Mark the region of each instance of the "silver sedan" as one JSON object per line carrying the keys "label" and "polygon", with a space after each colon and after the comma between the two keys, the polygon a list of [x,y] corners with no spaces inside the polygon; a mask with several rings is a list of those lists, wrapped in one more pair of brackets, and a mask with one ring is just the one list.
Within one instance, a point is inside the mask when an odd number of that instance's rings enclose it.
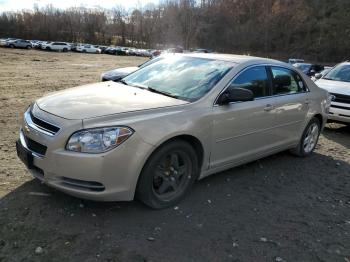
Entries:
{"label": "silver sedan", "polygon": [[164,208],[175,204],[186,194],[197,179],[285,150],[291,150],[295,155],[303,157],[310,155],[316,146],[320,133],[326,122],[330,103],[328,92],[317,87],[312,80],[290,65],[277,61],[254,57],[216,54],[181,54],[157,61],[132,73],[118,82],[101,82],[54,93],[37,100],[25,112],[17,147],[18,155],[34,176],[48,185],[75,196],[88,199],[105,201],[132,200],[135,196],[152,208]]}

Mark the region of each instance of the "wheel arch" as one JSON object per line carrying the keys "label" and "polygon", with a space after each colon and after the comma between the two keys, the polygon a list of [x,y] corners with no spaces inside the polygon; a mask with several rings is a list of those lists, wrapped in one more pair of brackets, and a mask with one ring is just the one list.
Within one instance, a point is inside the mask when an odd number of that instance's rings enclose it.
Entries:
{"label": "wheel arch", "polygon": [[199,167],[200,171],[204,161],[204,156],[205,152],[204,147],[200,139],[193,135],[189,134],[174,134],[173,136],[164,138],[164,139],[159,141],[154,147],[152,151],[152,152],[149,153],[143,166],[145,166],[148,160],[158,149],[166,144],[177,140],[181,140],[187,142],[195,151],[198,157],[198,169]]}
{"label": "wheel arch", "polygon": [[321,114],[315,114],[314,117],[318,119],[320,121],[321,127],[324,123],[323,118]]}

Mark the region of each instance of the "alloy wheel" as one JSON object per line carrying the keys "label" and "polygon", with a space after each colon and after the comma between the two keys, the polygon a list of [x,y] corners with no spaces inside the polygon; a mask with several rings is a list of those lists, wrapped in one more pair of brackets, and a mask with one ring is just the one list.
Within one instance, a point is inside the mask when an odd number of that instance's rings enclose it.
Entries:
{"label": "alloy wheel", "polygon": [[319,133],[319,127],[317,123],[312,123],[309,127],[305,136],[303,143],[303,145],[305,153],[310,153],[315,147],[318,139]]}
{"label": "alloy wheel", "polygon": [[181,151],[171,151],[161,159],[158,164],[154,174],[152,188],[154,192],[159,198],[164,199],[170,199],[174,198],[183,192],[186,188],[191,178],[192,162],[187,154]]}

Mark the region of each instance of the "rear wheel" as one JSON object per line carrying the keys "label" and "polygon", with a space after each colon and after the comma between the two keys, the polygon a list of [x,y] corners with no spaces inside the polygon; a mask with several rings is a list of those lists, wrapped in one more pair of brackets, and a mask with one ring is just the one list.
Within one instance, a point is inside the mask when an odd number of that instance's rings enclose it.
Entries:
{"label": "rear wheel", "polygon": [[12,44],[8,46],[11,48],[13,48],[16,47]]}
{"label": "rear wheel", "polygon": [[311,154],[314,150],[317,144],[318,140],[321,130],[321,125],[320,121],[316,118],[314,116],[304,130],[302,137],[297,147],[291,150],[293,154],[301,157],[305,157]]}
{"label": "rear wheel", "polygon": [[32,47],[28,45],[26,48],[29,49],[33,48]]}
{"label": "rear wheel", "polygon": [[162,146],[153,153],[145,165],[140,177],[137,188],[137,198],[152,208],[159,209],[169,207],[175,204],[181,200],[191,187],[194,182],[197,178],[199,173],[198,162],[198,158],[193,148],[187,143],[181,140],[175,140]]}
{"label": "rear wheel", "polygon": [[69,49],[65,48],[64,47],[63,52],[67,52],[68,50]]}

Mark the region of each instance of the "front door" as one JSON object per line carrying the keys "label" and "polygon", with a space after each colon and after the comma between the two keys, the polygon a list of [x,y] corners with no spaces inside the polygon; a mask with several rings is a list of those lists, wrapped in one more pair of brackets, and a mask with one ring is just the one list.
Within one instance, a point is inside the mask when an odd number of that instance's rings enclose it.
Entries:
{"label": "front door", "polygon": [[211,168],[242,162],[253,156],[258,156],[273,148],[281,142],[276,138],[275,119],[276,109],[275,111],[274,99],[271,95],[271,87],[266,66],[256,66],[247,69],[234,78],[229,88],[245,88],[251,90],[254,94],[255,100],[253,101],[231,103],[227,105],[215,105],[213,109],[213,135],[211,157]]}

